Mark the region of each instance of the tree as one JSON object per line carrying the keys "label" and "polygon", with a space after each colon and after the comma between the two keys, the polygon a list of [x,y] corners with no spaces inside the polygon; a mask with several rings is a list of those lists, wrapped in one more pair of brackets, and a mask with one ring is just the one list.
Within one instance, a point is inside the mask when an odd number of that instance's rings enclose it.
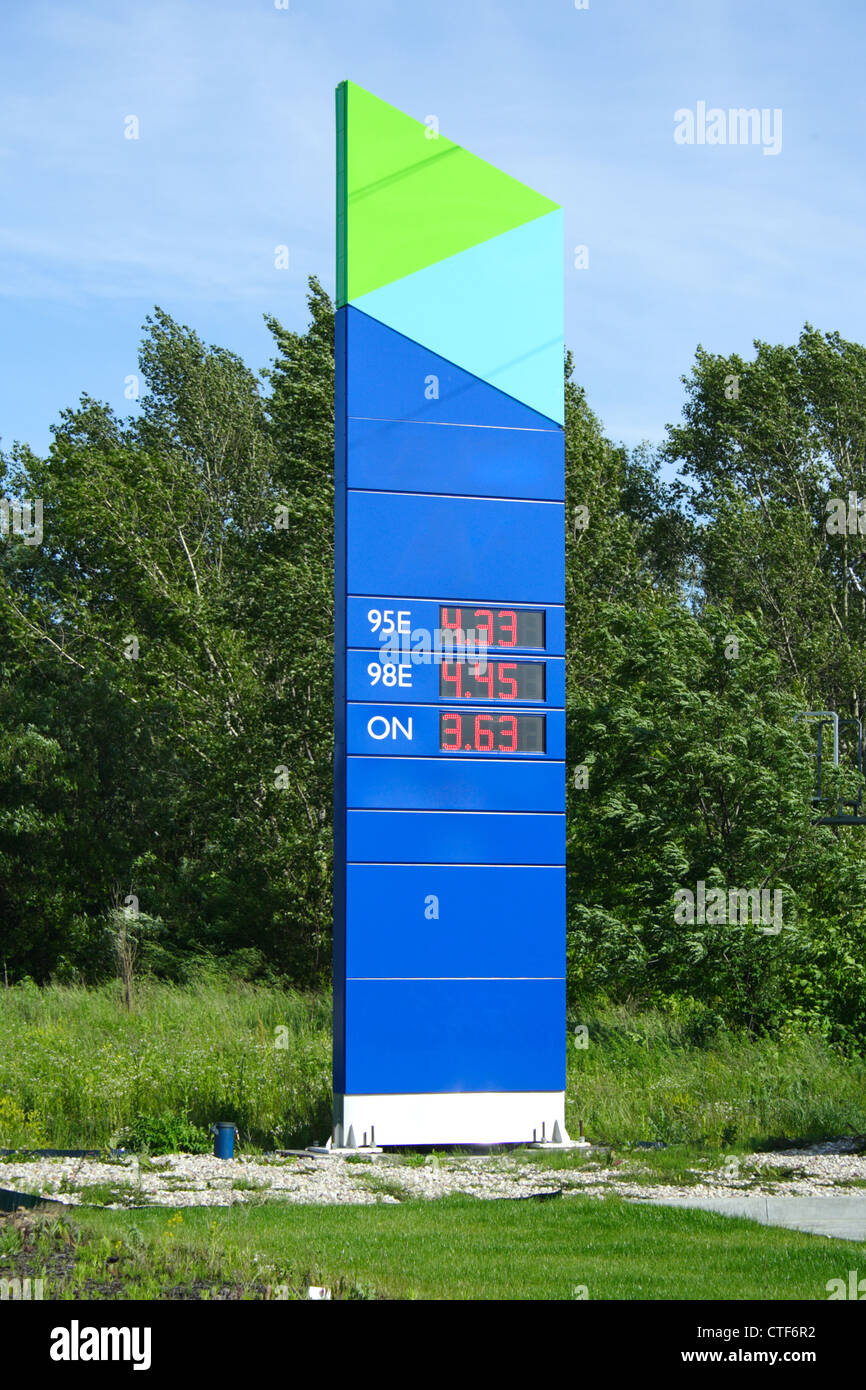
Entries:
{"label": "tree", "polygon": [[829,535],[826,528],[829,500],[866,495],[866,349],[833,333],[822,335],[807,324],[793,348],[755,342],[756,360],[716,356],[699,349],[689,378],[683,424],[670,427],[665,458],[678,462],[695,490],[692,509],[697,522],[696,553],[705,601],[756,615],[792,680],[801,683],[806,703],[862,717],[866,692],[863,647],[866,632],[866,535]]}
{"label": "tree", "polygon": [[[279,345],[270,400],[236,355],[210,347],[158,309],[147,322],[139,361],[149,387],[139,420],[122,421],[89,397],[61,416],[47,460],[17,449],[9,462],[11,487],[44,500],[44,544],[28,550],[8,543],[3,552],[0,628],[5,638],[2,687],[11,778],[19,784],[0,811],[5,936],[10,964],[43,977],[61,961],[91,972],[105,963],[104,923],[117,882],[130,885],[148,915],[162,924],[150,956],[166,965],[203,949],[310,982],[325,973],[330,912],[328,854],[331,633],[330,543],[323,545],[331,482],[323,461],[331,410],[326,394],[311,403],[307,375],[333,376],[326,300],[315,284],[310,291],[315,320],[308,335],[288,335],[272,321]],[[320,455],[313,457],[303,411],[322,425]],[[12,808],[23,790],[31,809],[23,816]]]}
{"label": "tree", "polygon": [[[797,981],[814,978],[817,959],[836,959],[866,946],[866,867],[854,841],[812,824],[813,765],[803,726],[795,721],[801,701],[783,685],[781,660],[768,648],[759,623],[707,607],[699,619],[677,601],[660,597],[652,610],[633,611],[622,605],[603,605],[591,640],[613,656],[611,678],[602,701],[579,700],[569,713],[570,734],[589,752],[588,787],[570,791],[568,846],[569,884],[569,967],[572,990],[600,989],[657,1001],[675,992],[702,999],[728,1020],[760,1029],[807,1011]],[[765,931],[752,921],[679,922],[674,911],[678,890],[695,891],[699,881],[710,887],[781,892],[782,928]],[[841,1028],[866,1026],[866,994],[862,979],[842,1010],[828,1014]],[[830,940],[827,925],[844,917],[845,933]]]}

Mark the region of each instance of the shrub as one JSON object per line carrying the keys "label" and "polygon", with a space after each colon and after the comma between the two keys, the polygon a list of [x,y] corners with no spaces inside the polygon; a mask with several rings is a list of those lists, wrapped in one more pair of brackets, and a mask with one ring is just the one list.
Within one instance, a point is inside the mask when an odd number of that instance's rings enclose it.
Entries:
{"label": "shrub", "polygon": [[11,1096],[0,1096],[0,1148],[35,1148],[47,1145],[47,1138],[43,1123],[35,1111],[26,1111]]}
{"label": "shrub", "polygon": [[125,1127],[118,1136],[118,1146],[152,1154],[177,1153],[209,1153],[213,1148],[213,1137],[207,1128],[194,1124],[183,1116],[166,1113],[156,1116],[144,1114],[136,1116],[132,1123]]}

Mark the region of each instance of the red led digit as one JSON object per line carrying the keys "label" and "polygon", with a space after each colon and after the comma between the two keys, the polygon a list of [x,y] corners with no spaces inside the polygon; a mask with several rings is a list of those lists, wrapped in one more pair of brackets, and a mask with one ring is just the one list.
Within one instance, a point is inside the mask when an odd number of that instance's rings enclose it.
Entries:
{"label": "red led digit", "polygon": [[[494,616],[492,611],[487,609],[475,609],[474,617],[476,621],[476,640],[480,640],[479,634],[482,629],[486,632],[486,645],[490,646],[494,644],[493,629],[493,622]],[[478,623],[479,618],[483,619],[482,623]]]}
{"label": "red led digit", "polygon": [[[460,749],[461,731],[461,716],[458,714],[447,714],[442,716],[442,740],[441,745],[443,749],[454,751]],[[446,741],[446,734],[452,736],[454,740],[453,742]],[[449,729],[445,727],[451,720],[453,727]]]}
{"label": "red led digit", "polygon": [[[458,697],[462,694],[461,683],[461,671],[462,663],[456,662],[452,663],[442,662],[442,680],[444,685],[453,684],[455,688],[453,693]],[[449,666],[453,666],[454,675],[449,675]],[[441,692],[447,694],[447,688]]]}
{"label": "red led digit", "polygon": [[482,663],[475,662],[473,676],[479,685],[485,685],[487,690],[487,694],[490,699],[494,698],[494,678],[493,663],[486,662],[486,672],[482,672]]}
{"label": "red led digit", "polygon": [[456,616],[453,623],[449,621],[448,616],[449,611],[447,607],[442,607],[442,625],[446,628],[458,631],[461,627],[461,608],[456,608],[453,610]]}
{"label": "red led digit", "polygon": [[[517,639],[517,613],[513,610],[500,610],[498,615],[500,626],[499,640],[497,644],[501,647],[512,647],[516,645]],[[505,640],[505,633],[510,633],[510,640]]]}
{"label": "red led digit", "polygon": [[[499,748],[503,751],[517,751],[517,717],[512,715],[500,715],[499,720]],[[510,742],[504,742],[506,736],[510,738]]]}
{"label": "red led digit", "polygon": [[482,727],[482,724],[492,724],[492,716],[478,715],[475,719],[474,746],[478,751],[490,751],[494,745],[494,733],[492,727]]}
{"label": "red led digit", "polygon": [[[507,685],[511,687],[510,691],[500,690],[498,696],[499,698],[508,700],[516,698],[517,692],[517,682],[516,675],[517,668],[516,663],[498,663],[498,673],[501,686]],[[511,671],[515,673],[515,676],[506,676],[505,671]]]}

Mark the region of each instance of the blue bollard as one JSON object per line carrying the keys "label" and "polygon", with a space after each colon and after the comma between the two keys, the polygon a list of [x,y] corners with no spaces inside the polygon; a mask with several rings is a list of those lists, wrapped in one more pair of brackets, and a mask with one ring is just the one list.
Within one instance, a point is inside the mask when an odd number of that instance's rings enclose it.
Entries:
{"label": "blue bollard", "polygon": [[214,1155],[221,1159],[232,1159],[234,1155],[234,1146],[236,1127],[233,1122],[218,1122],[210,1127],[215,1137],[214,1148]]}

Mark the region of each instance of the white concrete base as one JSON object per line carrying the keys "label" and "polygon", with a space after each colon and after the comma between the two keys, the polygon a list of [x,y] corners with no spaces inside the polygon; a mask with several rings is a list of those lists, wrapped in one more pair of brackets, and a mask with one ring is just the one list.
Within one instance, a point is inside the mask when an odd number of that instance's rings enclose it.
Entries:
{"label": "white concrete base", "polygon": [[347,1095],[335,1097],[334,1147],[360,1148],[370,1146],[450,1144],[481,1145],[553,1141],[557,1144],[568,1143],[564,1117],[564,1092],[506,1093],[482,1092]]}
{"label": "white concrete base", "polygon": [[383,1150],[380,1146],[360,1145],[344,1146],[340,1147],[333,1142],[333,1138],[329,1138],[324,1145],[310,1145],[305,1151],[298,1151],[304,1156],[310,1154],[317,1156],[374,1156],[382,1154]]}
{"label": "white concrete base", "polygon": [[584,1139],[573,1140],[566,1137],[562,1141],[536,1142],[530,1143],[527,1147],[540,1150],[589,1150],[592,1146],[590,1142]]}

